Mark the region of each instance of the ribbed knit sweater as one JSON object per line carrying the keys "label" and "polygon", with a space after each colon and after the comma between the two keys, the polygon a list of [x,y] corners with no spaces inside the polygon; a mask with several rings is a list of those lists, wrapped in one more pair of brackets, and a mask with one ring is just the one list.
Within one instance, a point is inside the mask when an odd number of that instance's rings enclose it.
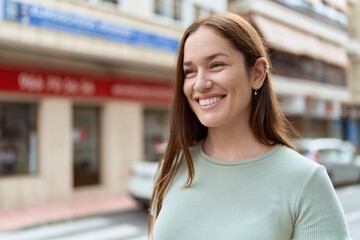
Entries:
{"label": "ribbed knit sweater", "polygon": [[191,153],[195,168],[195,177],[191,188],[183,188],[187,178],[187,167],[183,160],[176,176],[165,197],[162,208],[155,223],[154,240],[299,240],[350,240],[344,214],[333,187],[327,175],[325,168],[306,158],[286,146],[278,146],[261,156],[245,160],[225,161],[215,159],[202,152],[201,142],[191,149]]}

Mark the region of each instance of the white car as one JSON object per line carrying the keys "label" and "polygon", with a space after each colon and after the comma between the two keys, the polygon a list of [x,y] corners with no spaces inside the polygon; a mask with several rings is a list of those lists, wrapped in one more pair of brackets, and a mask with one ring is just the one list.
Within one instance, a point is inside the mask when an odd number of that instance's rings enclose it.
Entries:
{"label": "white car", "polygon": [[325,167],[331,180],[334,185],[339,185],[352,183],[356,183],[360,182],[360,165],[356,163],[355,151],[355,147],[351,143],[344,141],[340,139],[332,138],[320,138],[316,139],[305,139],[294,141],[294,143],[299,149],[303,155],[317,162]]}
{"label": "white car", "polygon": [[158,161],[141,161],[134,164],[132,168],[132,174],[128,183],[127,189],[131,196],[136,200],[144,207],[148,207],[152,195],[154,180],[158,166]]}

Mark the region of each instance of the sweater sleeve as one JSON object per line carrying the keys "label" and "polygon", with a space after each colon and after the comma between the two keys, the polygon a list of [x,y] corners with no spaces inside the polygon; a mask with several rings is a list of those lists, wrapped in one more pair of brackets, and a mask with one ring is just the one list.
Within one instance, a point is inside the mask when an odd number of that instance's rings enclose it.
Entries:
{"label": "sweater sleeve", "polygon": [[345,216],[332,184],[324,167],[319,165],[308,178],[304,184],[299,195],[294,211],[295,217],[293,236],[293,240],[351,240],[346,222]]}

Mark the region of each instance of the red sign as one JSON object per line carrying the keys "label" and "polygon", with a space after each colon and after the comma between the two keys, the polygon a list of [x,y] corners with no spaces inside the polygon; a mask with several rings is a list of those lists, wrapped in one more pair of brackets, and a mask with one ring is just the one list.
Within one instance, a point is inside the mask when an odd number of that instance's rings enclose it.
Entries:
{"label": "red sign", "polygon": [[143,101],[170,102],[173,94],[173,90],[170,84],[154,82],[150,82],[134,80],[100,78],[83,76],[77,76],[73,74],[53,73],[28,70],[22,71],[17,69],[5,68],[0,67],[0,92],[12,92],[38,94],[44,94],[70,96],[85,97],[108,97],[130,99]]}

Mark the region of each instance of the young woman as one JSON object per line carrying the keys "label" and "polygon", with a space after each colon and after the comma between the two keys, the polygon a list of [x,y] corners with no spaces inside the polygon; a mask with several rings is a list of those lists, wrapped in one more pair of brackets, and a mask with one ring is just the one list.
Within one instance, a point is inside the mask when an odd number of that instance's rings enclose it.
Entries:
{"label": "young woman", "polygon": [[297,134],[282,114],[271,86],[270,61],[261,38],[248,22],[235,14],[225,13],[210,16],[195,22],[185,31],[179,47],[176,82],[170,136],[167,149],[159,169],[150,212],[151,237],[156,240],[302,240],[344,240],[349,239],[345,218],[335,192],[324,168],[294,151],[290,139]]}

